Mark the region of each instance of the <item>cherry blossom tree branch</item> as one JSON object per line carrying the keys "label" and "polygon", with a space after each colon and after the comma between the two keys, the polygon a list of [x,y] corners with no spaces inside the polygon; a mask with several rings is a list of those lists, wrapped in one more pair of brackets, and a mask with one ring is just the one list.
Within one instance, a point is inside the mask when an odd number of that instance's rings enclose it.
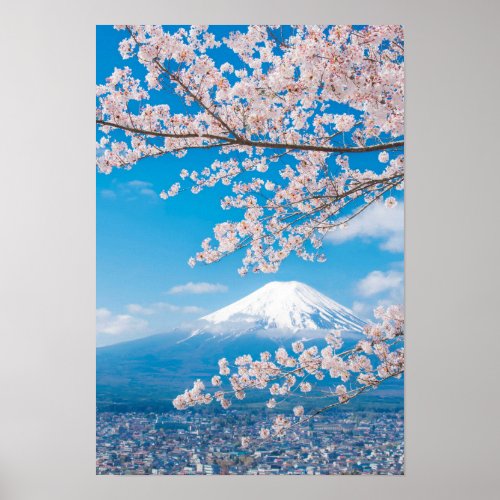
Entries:
{"label": "cherry blossom tree branch", "polygon": [[[192,138],[224,140],[224,144],[218,145],[241,146],[269,149],[282,149],[298,151],[312,151],[328,153],[336,153],[340,154],[351,153],[355,154],[397,149],[404,147],[404,141],[399,141],[384,143],[361,147],[341,147],[304,144],[277,143],[271,142],[251,140],[211,134],[198,134],[192,133],[178,134],[140,129],[129,126],[97,119],[96,124],[110,127],[146,136],[186,139]],[[193,147],[187,144],[184,148],[187,150]]]}
{"label": "cherry blossom tree branch", "polygon": [[[221,140],[226,141],[231,141],[231,139],[225,136],[210,134],[186,133],[171,133],[148,130],[139,129],[132,126],[110,122],[108,121],[97,119],[96,124],[126,131],[141,135],[157,137],[184,139],[196,138]],[[188,144],[185,148],[189,148]],[[230,142],[226,143],[230,145]]]}
{"label": "cherry blossom tree branch", "polygon": [[[281,262],[293,252],[305,260],[324,261],[325,255],[319,252],[328,230],[343,227],[376,201],[384,199],[388,209],[397,205],[396,192],[404,190],[404,86],[403,33],[400,26],[368,26],[360,28],[349,26],[296,26],[291,29],[250,26],[217,40],[207,27],[197,25],[171,32],[160,26],[116,26],[129,35],[120,42],[119,51],[124,59],[135,59],[147,71],[144,79],[135,78],[130,67],[118,68],[97,89],[98,106],[96,118],[99,134],[97,164],[100,172],[109,173],[115,168],[130,168],[143,159],[171,154],[181,158],[191,150],[210,149],[218,152],[220,157],[199,170],[180,170],[180,176],[189,186],[176,182],[160,193],[160,198],[167,199],[189,190],[195,195],[218,184],[226,185],[230,193],[220,201],[222,208],[242,211],[239,222],[221,222],[214,227],[214,243],[207,237],[202,243],[202,250],[189,260],[189,264],[218,262],[222,257],[245,247],[240,275],[249,272],[276,272]],[[239,64],[220,63],[211,55],[223,45],[238,58]],[[173,90],[164,104],[150,104],[151,94],[164,98],[165,90]],[[356,156],[366,159],[361,169],[351,169],[349,162]],[[178,99],[185,111],[173,113],[169,99]],[[369,153],[379,153],[377,160]]]}
{"label": "cherry blossom tree branch", "polygon": [[[279,402],[273,397],[266,402],[267,408],[275,408],[301,393],[308,397],[313,397],[315,387],[307,379],[312,377],[325,383],[329,376],[333,383],[330,394],[324,397],[335,397],[335,401],[320,407],[306,414],[303,406],[294,406],[293,413],[297,420],[278,414],[271,429],[262,428],[260,437],[265,440],[281,436],[295,426],[302,425],[322,413],[347,403],[367,391],[374,390],[391,378],[403,376],[404,370],[404,316],[401,306],[391,306],[386,309],[382,307],[377,308],[373,313],[380,323],[367,325],[364,330],[365,338],[357,342],[355,346],[342,351],[343,340],[341,331],[332,331],[325,338],[327,347],[321,348],[315,345],[307,348],[302,341],[295,341],[292,345],[293,355],[281,346],[273,356],[268,352],[260,353],[260,360],[253,360],[250,355],[244,354],[236,358],[232,365],[226,358],[219,359],[219,375],[214,375],[210,381],[216,392],[205,392],[205,385],[200,379],[195,382],[192,389],[187,390],[173,400],[174,407],[181,410],[198,405],[207,405],[217,400],[224,410],[232,405],[231,399],[244,400],[250,390],[270,391],[271,396],[284,396]],[[223,384],[223,378],[230,384],[231,390],[216,389]],[[355,385],[348,388],[343,384],[355,377]],[[243,436],[242,445],[247,448],[249,440]],[[341,379],[342,383],[337,383],[335,379]]]}

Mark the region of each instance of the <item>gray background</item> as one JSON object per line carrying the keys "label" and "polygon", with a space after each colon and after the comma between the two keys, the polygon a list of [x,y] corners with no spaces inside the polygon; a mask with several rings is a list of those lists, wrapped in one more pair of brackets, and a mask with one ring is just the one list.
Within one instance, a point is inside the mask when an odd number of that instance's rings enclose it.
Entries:
{"label": "gray background", "polygon": [[[0,267],[0,496],[3,500],[158,499],[294,498],[447,499],[497,499],[499,402],[497,384],[499,249],[497,130],[499,86],[498,2],[478,1],[269,1],[96,1],[54,1],[3,2],[0,35],[2,51],[0,125],[1,158],[0,207],[1,220]],[[406,477],[95,477],[94,444],[95,397],[94,384],[95,258],[94,79],[95,25],[117,22],[190,23],[403,23],[406,30],[407,87],[406,292],[408,327],[408,360],[406,393],[407,471]]]}

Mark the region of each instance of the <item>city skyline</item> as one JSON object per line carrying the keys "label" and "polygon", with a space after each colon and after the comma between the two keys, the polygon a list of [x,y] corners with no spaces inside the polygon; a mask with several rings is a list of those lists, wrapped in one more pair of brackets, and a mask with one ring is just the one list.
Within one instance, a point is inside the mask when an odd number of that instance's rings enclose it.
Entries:
{"label": "city skyline", "polygon": [[[260,425],[271,417],[233,411],[225,414],[212,415],[157,413],[99,413],[97,419],[97,474],[126,475],[130,474],[149,475],[277,475],[369,474],[404,475],[404,417],[401,410],[388,412],[355,412],[345,411],[321,416],[309,425],[298,429],[294,436],[262,443],[258,439]],[[242,430],[254,439],[257,444],[253,449],[241,451],[235,437]]]}

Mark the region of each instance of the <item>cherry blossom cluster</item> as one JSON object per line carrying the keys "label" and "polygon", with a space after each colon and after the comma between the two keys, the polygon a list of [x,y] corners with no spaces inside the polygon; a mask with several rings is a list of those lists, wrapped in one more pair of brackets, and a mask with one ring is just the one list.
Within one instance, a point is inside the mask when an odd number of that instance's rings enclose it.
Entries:
{"label": "cherry blossom cluster", "polygon": [[270,396],[265,405],[272,410],[291,397],[321,396],[329,400],[327,405],[306,415],[303,405],[293,407],[293,415],[277,414],[271,429],[263,428],[259,436],[264,439],[274,436],[282,436],[290,427],[303,423],[318,414],[340,404],[344,404],[366,391],[375,389],[383,382],[394,377],[400,378],[404,371],[404,315],[402,306],[391,305],[387,308],[379,307],[373,312],[378,322],[369,324],[364,328],[363,338],[348,349],[342,349],[344,344],[341,331],[331,331],[325,338],[326,345],[322,347],[316,345],[308,346],[306,341],[298,340],[291,344],[291,352],[281,346],[274,354],[262,352],[256,361],[248,353],[237,357],[231,365],[225,357],[219,361],[219,373],[211,378],[212,391],[206,390],[203,382],[197,380],[192,388],[177,396],[173,401],[174,407],[180,410],[217,401],[224,410],[230,407],[234,398],[242,401],[250,390],[262,390],[268,392]]}
{"label": "cherry blossom cluster", "polygon": [[[123,60],[134,59],[145,68],[143,80],[134,77],[129,67],[115,70],[105,83],[98,85],[96,122],[99,128],[97,163],[98,170],[107,174],[115,168],[129,169],[141,159],[171,154],[180,157],[195,149],[214,150],[218,157],[195,169],[181,169],[179,181],[165,188],[159,195],[165,200],[186,191],[195,194],[219,184],[227,187],[228,193],[221,201],[221,208],[239,212],[238,221],[224,221],[214,227],[214,236],[203,241],[201,251],[188,260],[191,267],[198,262],[212,263],[237,250],[244,249],[243,261],[239,272],[275,272],[283,260],[293,253],[306,260],[325,261],[321,248],[328,231],[341,230],[355,217],[373,203],[383,203],[390,209],[397,204],[395,192],[404,188],[404,40],[401,26],[250,26],[218,41],[206,25],[171,31],[160,26],[122,26],[115,26],[126,34],[119,47]],[[215,57],[220,50],[232,52],[231,62],[218,64]],[[365,167],[350,168],[353,155],[363,155]],[[173,112],[175,98],[183,104],[182,112]],[[155,105],[165,96],[171,101]]]}

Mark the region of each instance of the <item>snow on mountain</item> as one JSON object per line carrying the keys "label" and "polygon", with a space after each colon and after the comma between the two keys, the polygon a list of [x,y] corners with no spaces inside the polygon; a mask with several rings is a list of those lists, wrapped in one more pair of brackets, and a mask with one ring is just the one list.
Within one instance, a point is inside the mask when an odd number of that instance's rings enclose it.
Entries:
{"label": "snow on mountain", "polygon": [[241,333],[259,330],[271,330],[296,334],[302,332],[329,329],[336,329],[354,332],[360,332],[366,323],[355,315],[352,311],[307,285],[298,281],[283,282],[275,281],[269,283],[243,298],[231,304],[201,318],[201,323],[205,325],[197,332],[208,331],[220,333]]}

